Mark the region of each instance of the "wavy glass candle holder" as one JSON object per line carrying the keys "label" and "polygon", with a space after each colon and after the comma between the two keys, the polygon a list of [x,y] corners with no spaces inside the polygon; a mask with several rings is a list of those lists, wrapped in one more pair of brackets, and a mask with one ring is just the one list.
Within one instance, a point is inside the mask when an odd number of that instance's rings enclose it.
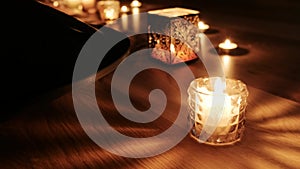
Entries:
{"label": "wavy glass candle holder", "polygon": [[[190,116],[190,121],[192,128],[190,134],[193,138],[202,143],[213,145],[231,145],[241,140],[245,126],[245,115],[247,103],[248,91],[246,85],[242,81],[234,79],[225,79],[226,83],[221,108],[220,110],[220,105],[214,105],[212,99],[214,97],[219,97],[214,95],[216,88],[214,85],[218,77],[212,77],[208,78],[198,78],[192,81],[188,89],[188,100]],[[220,111],[218,112],[213,112],[219,114],[218,118],[217,123],[211,124],[207,120],[210,115],[212,115],[212,111]],[[210,132],[205,131],[205,126],[215,128],[214,132]],[[206,140],[201,140],[201,135],[207,135]],[[217,117],[210,117],[212,119]]]}

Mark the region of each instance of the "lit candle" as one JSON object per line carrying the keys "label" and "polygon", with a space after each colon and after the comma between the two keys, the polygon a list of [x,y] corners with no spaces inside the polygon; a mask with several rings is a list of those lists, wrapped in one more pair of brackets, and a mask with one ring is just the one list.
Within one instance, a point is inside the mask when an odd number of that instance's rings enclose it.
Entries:
{"label": "lit candle", "polygon": [[127,6],[123,5],[121,8],[121,12],[124,13],[130,12],[129,11],[129,10]]}
{"label": "lit candle", "polygon": [[54,7],[58,7],[60,5],[59,1],[55,1],[57,0],[53,1],[53,5]]}
{"label": "lit candle", "polygon": [[[245,84],[239,80],[231,79],[226,79],[223,82],[221,77],[212,77],[208,78],[199,78],[192,81],[188,89],[188,102],[191,114],[192,127],[191,136],[198,141],[213,145],[223,145],[232,144],[240,140],[243,132],[245,120],[245,109],[247,104],[246,99],[248,95],[248,92]],[[203,139],[203,132],[205,137]]]}
{"label": "lit candle", "polygon": [[205,24],[203,21],[199,21],[198,23],[198,27],[201,32],[205,32],[208,28],[209,30],[209,25]]}
{"label": "lit candle", "polygon": [[96,7],[98,10],[101,19],[106,21],[106,23],[112,23],[113,20],[118,19],[120,11],[120,1],[110,0],[105,1],[101,0],[96,3]]}
{"label": "lit candle", "polygon": [[134,8],[139,7],[143,4],[137,0],[133,0],[130,5],[130,6]]}
{"label": "lit candle", "polygon": [[226,40],[218,45],[219,48],[221,49],[226,53],[227,53],[231,50],[235,49],[239,46],[237,44],[232,42],[228,39],[226,39]]}

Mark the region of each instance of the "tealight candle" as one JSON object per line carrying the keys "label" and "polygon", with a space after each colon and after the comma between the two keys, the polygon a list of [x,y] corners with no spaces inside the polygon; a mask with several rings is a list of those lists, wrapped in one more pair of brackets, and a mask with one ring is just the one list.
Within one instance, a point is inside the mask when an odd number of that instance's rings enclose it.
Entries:
{"label": "tealight candle", "polygon": [[121,12],[124,13],[130,12],[129,11],[129,10],[127,6],[123,5],[121,8]]}
{"label": "tealight candle", "polygon": [[229,145],[241,140],[244,128],[246,107],[247,103],[248,90],[245,84],[239,80],[233,79],[226,79],[222,81],[221,77],[211,77],[209,78],[199,78],[192,81],[188,89],[188,103],[190,111],[190,116],[192,128],[191,132],[191,136],[198,141],[201,142],[212,145]]}
{"label": "tealight candle", "polygon": [[141,6],[143,4],[137,0],[133,0],[130,5],[132,8],[136,8]]}
{"label": "tealight candle", "polygon": [[226,40],[218,45],[219,48],[223,50],[223,51],[227,53],[231,50],[235,49],[239,46],[237,44],[232,42],[228,39],[226,39]]}
{"label": "tealight candle", "polygon": [[205,32],[208,28],[209,30],[209,25],[205,24],[203,21],[199,21],[198,23],[198,27],[200,31],[201,32]]}
{"label": "tealight candle", "polygon": [[60,4],[60,2],[55,0],[56,1],[52,1],[54,2],[52,3],[54,7],[58,7]]}

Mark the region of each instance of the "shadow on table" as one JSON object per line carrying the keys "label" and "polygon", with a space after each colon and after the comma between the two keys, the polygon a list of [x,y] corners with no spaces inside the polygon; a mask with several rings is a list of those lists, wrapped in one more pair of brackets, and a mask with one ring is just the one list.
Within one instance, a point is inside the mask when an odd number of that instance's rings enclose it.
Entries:
{"label": "shadow on table", "polygon": [[215,34],[221,32],[217,29],[211,28],[213,29],[209,29],[204,32],[206,34]]}
{"label": "shadow on table", "polygon": [[[100,42],[105,43],[110,40],[112,36],[124,36],[123,34],[111,29],[103,29],[100,31],[68,15],[50,7],[35,1],[28,1],[14,0],[10,3],[14,2],[20,4],[16,8],[15,15],[8,22],[4,24],[2,33],[8,35],[3,40],[5,43],[3,49],[4,56],[1,62],[2,82],[2,105],[0,113],[0,120],[5,119],[15,113],[24,106],[30,104],[41,96],[47,95],[54,90],[62,88],[72,83],[73,70],[79,54],[81,50],[89,38],[97,32]],[[103,60],[99,66],[99,71],[113,63],[126,53],[130,45],[130,39],[126,38],[117,44],[104,56]],[[101,49],[101,43],[94,45]],[[90,75],[88,71],[82,77]]]}
{"label": "shadow on table", "polygon": [[231,50],[227,52],[223,50],[218,47],[214,47],[216,48],[212,48],[210,51],[211,53],[215,53],[215,51],[217,51],[219,55],[224,55],[237,56],[241,56],[245,55],[249,53],[249,50],[248,49],[239,47],[235,49]]}

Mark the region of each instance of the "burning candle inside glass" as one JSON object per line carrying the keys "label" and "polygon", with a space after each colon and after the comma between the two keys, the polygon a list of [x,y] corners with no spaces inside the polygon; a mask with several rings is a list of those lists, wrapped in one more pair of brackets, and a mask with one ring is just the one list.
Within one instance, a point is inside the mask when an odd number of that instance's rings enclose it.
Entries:
{"label": "burning candle inside glass", "polygon": [[198,23],[198,27],[200,31],[201,32],[205,32],[208,28],[209,30],[209,25],[205,24],[203,21],[199,21]]}
{"label": "burning candle inside glass", "polygon": [[100,14],[101,19],[110,21],[113,20],[117,19],[119,17],[120,7],[120,1],[110,0],[106,0],[108,1],[98,1],[97,4],[97,8]]}
{"label": "burning candle inside glass", "polygon": [[113,20],[114,18],[115,13],[114,9],[104,9],[105,18],[109,20]]}
{"label": "burning candle inside glass", "polygon": [[233,79],[223,79],[220,77],[212,77],[208,78],[199,78],[192,81],[188,89],[188,101],[192,128],[191,133],[192,138],[196,139],[197,141],[212,145],[226,145],[233,144],[238,141],[240,141],[244,130],[245,116],[245,112],[247,103],[246,100],[248,93],[246,85],[239,80]]}

